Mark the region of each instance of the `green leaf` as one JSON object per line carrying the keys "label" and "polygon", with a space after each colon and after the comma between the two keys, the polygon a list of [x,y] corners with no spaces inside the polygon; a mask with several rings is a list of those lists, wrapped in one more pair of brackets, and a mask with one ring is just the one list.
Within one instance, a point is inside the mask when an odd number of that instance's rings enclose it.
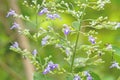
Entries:
{"label": "green leaf", "polygon": [[76,29],[77,30],[79,30],[80,23],[78,21],[74,21],[73,23],[72,21],[72,27]]}
{"label": "green leaf", "polygon": [[113,49],[116,51],[114,52],[120,56],[120,48],[117,46],[113,46]]}
{"label": "green leaf", "polygon": [[90,73],[94,80],[102,80],[100,78],[96,73],[92,72]]}

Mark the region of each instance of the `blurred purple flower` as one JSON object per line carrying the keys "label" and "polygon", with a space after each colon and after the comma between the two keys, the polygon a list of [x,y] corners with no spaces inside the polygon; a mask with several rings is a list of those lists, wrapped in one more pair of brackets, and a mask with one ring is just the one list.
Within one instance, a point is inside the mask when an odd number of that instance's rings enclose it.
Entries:
{"label": "blurred purple flower", "polygon": [[43,74],[46,74],[50,72],[50,67],[47,67],[43,72]]}
{"label": "blurred purple flower", "polygon": [[43,8],[39,13],[39,15],[42,15],[48,12],[48,8]]}
{"label": "blurred purple flower", "polygon": [[54,64],[53,62],[49,62],[46,68],[43,72],[43,74],[46,74],[50,72],[50,71],[55,69],[58,68],[58,64]]}
{"label": "blurred purple flower", "polygon": [[15,28],[18,28],[19,26],[19,24],[15,23],[17,22],[14,22],[12,27],[10,28],[11,30]]}
{"label": "blurred purple flower", "polygon": [[87,76],[87,80],[93,80],[91,76]]}
{"label": "blurred purple flower", "polygon": [[89,36],[89,41],[93,44],[97,43],[95,42],[95,38],[93,36]]}
{"label": "blurred purple flower", "polygon": [[56,18],[60,18],[60,15],[56,14],[54,14],[52,15]]}
{"label": "blurred purple flower", "polygon": [[61,17],[57,14],[47,14],[47,17],[54,20],[54,19],[59,18]]}
{"label": "blurred purple flower", "polygon": [[49,68],[50,66],[50,70],[53,70],[58,67],[58,64],[54,64],[53,62],[49,62],[48,65]]}
{"label": "blurred purple flower", "polygon": [[41,45],[43,46],[47,44],[47,42],[50,37],[48,36],[44,36],[46,37],[42,38]]}
{"label": "blurred purple flower", "polygon": [[15,11],[11,9],[10,10],[7,14],[6,17],[12,16],[16,15]]}
{"label": "blurred purple flower", "polygon": [[63,31],[65,35],[68,35],[70,32],[70,27],[69,29],[68,25],[64,24],[63,27],[64,25]]}
{"label": "blurred purple flower", "polygon": [[47,17],[51,19],[54,19],[54,16],[51,14],[47,14]]}
{"label": "blurred purple flower", "polygon": [[67,35],[70,33],[70,29],[67,27],[65,28],[64,29],[64,34]]}
{"label": "blurred purple flower", "polygon": [[88,71],[84,71],[85,76],[87,76],[87,80],[93,80],[91,76]]}
{"label": "blurred purple flower", "polygon": [[84,71],[84,75],[86,76],[90,76],[89,72],[88,71]]}
{"label": "blurred purple flower", "polygon": [[119,69],[120,68],[119,63],[115,62],[114,61],[110,67],[111,68],[118,68]]}
{"label": "blurred purple flower", "polygon": [[15,48],[19,48],[19,46],[18,42],[14,42],[14,45],[13,43],[11,47]]}
{"label": "blurred purple flower", "polygon": [[77,75],[75,75],[73,80],[81,80],[81,78]]}
{"label": "blurred purple flower", "polygon": [[37,52],[37,50],[35,48],[32,53],[36,58]]}

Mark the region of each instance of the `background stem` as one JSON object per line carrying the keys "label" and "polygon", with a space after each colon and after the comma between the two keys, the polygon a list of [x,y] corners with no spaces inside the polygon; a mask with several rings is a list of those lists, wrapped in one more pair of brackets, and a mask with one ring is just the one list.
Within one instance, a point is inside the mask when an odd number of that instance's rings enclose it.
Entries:
{"label": "background stem", "polygon": [[[33,80],[33,71],[35,70],[33,69],[33,65],[31,64],[29,59],[22,59],[23,60],[24,68],[26,73],[27,80]],[[29,45],[29,40],[25,36],[22,35],[18,36],[17,40],[18,39],[18,42],[20,43],[20,46],[21,48],[29,50],[30,48],[29,46],[31,46]],[[20,14],[21,12],[20,12],[20,9],[19,6],[18,7],[17,0],[12,0],[10,1],[10,6],[13,10],[15,10],[16,12],[17,13]],[[15,21],[16,22],[21,25],[20,26],[21,28],[24,29],[24,24],[20,18],[16,18]],[[19,35],[19,34],[18,34]]]}
{"label": "background stem", "polygon": [[85,12],[86,6],[83,10],[83,13],[80,19],[78,19],[79,24],[80,23],[79,27],[79,31],[78,31],[75,43],[75,45],[72,57],[71,67],[71,71],[73,74],[73,69],[74,61],[76,53],[78,43],[79,39],[80,32],[81,28],[81,24],[83,20],[83,17]]}

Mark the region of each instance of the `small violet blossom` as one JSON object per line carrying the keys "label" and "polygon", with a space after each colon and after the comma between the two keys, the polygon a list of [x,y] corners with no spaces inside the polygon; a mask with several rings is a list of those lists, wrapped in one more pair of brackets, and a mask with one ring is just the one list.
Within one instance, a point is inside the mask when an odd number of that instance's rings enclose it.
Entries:
{"label": "small violet blossom", "polygon": [[58,64],[54,64],[53,62],[49,62],[46,68],[43,72],[43,74],[46,74],[50,72],[50,71],[55,69],[58,68]]}
{"label": "small violet blossom", "polygon": [[119,63],[115,62],[114,61],[110,67],[111,68],[116,68],[120,69]]}
{"label": "small violet blossom", "polygon": [[81,78],[77,75],[75,75],[73,80],[81,80]]}
{"label": "small violet blossom", "polygon": [[41,45],[43,46],[47,44],[48,40],[50,37],[51,36],[44,36],[46,37],[42,38]]}
{"label": "small violet blossom", "polygon": [[87,78],[87,80],[93,80],[91,76],[88,71],[85,71],[84,73]]}
{"label": "small violet blossom", "polygon": [[19,28],[19,23],[18,25],[15,21],[10,29],[11,29],[11,30],[15,28]]}
{"label": "small violet blossom", "polygon": [[87,76],[87,80],[93,80],[91,76]]}
{"label": "small violet blossom", "polygon": [[37,52],[37,50],[35,48],[32,53],[36,58]]}
{"label": "small violet blossom", "polygon": [[47,14],[47,17],[53,20],[57,18],[59,18],[61,17],[57,14],[49,14],[51,13]]}
{"label": "small violet blossom", "polygon": [[85,76],[90,76],[89,72],[88,71],[84,71]]}
{"label": "small violet blossom", "polygon": [[39,15],[42,15],[48,12],[48,8],[43,8],[39,13]]}
{"label": "small violet blossom", "polygon": [[13,16],[17,15],[16,14],[14,10],[10,9],[11,10],[7,13],[6,17]]}
{"label": "small violet blossom", "polygon": [[14,45],[13,43],[11,47],[15,48],[19,48],[19,46],[18,42],[14,42]]}
{"label": "small violet blossom", "polygon": [[69,29],[68,25],[65,24],[63,25],[64,27],[63,31],[65,35],[68,35],[70,32],[70,27]]}
{"label": "small violet blossom", "polygon": [[95,42],[95,38],[93,36],[89,36],[89,41],[93,44],[97,43]]}

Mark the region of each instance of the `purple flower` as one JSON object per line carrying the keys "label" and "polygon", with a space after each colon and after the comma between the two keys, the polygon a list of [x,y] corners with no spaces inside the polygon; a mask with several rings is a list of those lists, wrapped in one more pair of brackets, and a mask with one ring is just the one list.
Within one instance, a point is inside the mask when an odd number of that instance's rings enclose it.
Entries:
{"label": "purple flower", "polygon": [[54,14],[52,15],[56,18],[60,18],[60,15],[56,14]]}
{"label": "purple flower", "polygon": [[19,46],[18,42],[14,42],[14,45],[13,43],[11,47],[15,48],[19,48]]}
{"label": "purple flower", "polygon": [[70,32],[70,27],[69,29],[68,25],[65,24],[63,25],[64,27],[63,31],[65,35],[68,35]]}
{"label": "purple flower", "polygon": [[91,76],[88,71],[84,71],[84,73],[87,78],[85,79],[89,80],[93,80]]}
{"label": "purple flower", "polygon": [[46,68],[43,72],[43,74],[46,74],[50,72],[50,71],[55,69],[58,68],[58,64],[54,64],[53,62],[49,62]]}
{"label": "purple flower", "polygon": [[87,80],[93,80],[91,76],[87,76]]}
{"label": "purple flower", "polygon": [[84,71],[85,76],[90,76],[89,72],[88,71]]}
{"label": "purple flower", "polygon": [[49,68],[50,66],[50,70],[53,70],[58,67],[58,64],[53,64],[53,62],[49,62],[48,65]]}
{"label": "purple flower", "polygon": [[95,42],[95,38],[93,36],[89,36],[89,41],[93,44],[97,43]]}
{"label": "purple flower", "polygon": [[42,15],[48,12],[48,8],[43,8],[39,13],[39,15]]}
{"label": "purple flower", "polygon": [[12,16],[16,15],[15,11],[11,9],[10,10],[7,14],[6,17]]}
{"label": "purple flower", "polygon": [[54,16],[51,14],[47,14],[47,17],[51,19],[54,19]]}
{"label": "purple flower", "polygon": [[118,68],[119,69],[120,68],[119,63],[115,62],[114,61],[110,67],[111,68]]}
{"label": "purple flower", "polygon": [[41,45],[43,46],[47,44],[48,40],[50,37],[51,36],[44,36],[46,37],[42,38]]}
{"label": "purple flower", "polygon": [[10,28],[11,30],[15,28],[19,28],[19,24],[18,24],[15,22],[14,22],[12,27]]}
{"label": "purple flower", "polygon": [[46,74],[50,72],[50,67],[47,67],[43,72],[43,74]]}
{"label": "purple flower", "polygon": [[75,75],[73,80],[81,80],[81,78],[77,75]]}
{"label": "purple flower", "polygon": [[37,53],[37,50],[35,48],[32,53],[35,57]]}
{"label": "purple flower", "polygon": [[47,14],[47,17],[54,20],[54,19],[59,18],[61,17],[57,14]]}

